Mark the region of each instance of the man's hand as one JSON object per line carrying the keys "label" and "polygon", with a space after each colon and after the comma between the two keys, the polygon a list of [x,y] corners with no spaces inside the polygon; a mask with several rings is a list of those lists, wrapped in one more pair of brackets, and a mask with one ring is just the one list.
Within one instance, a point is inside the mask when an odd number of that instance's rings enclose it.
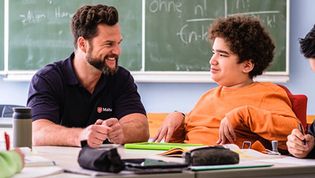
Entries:
{"label": "man's hand", "polygon": [[288,151],[294,156],[299,158],[303,158],[307,156],[309,153],[314,147],[314,136],[310,135],[311,134],[304,135],[297,129],[293,129],[290,135],[287,137],[288,139],[286,143],[288,148]]}
{"label": "man's hand", "polygon": [[236,135],[234,131],[234,129],[229,121],[227,117],[224,117],[221,121],[219,131],[219,140],[218,138],[217,144],[224,144],[228,142],[228,141],[233,144],[236,139]]}
{"label": "man's hand", "polygon": [[[116,144],[123,144],[125,143],[125,139],[123,129],[117,118],[109,118],[111,119],[107,119],[102,122],[102,125],[106,126],[112,129],[110,131],[108,134],[108,138],[109,142]],[[132,134],[131,132],[130,134]]]}
{"label": "man's hand", "polygon": [[108,138],[109,132],[113,131],[111,130],[113,129],[107,126],[102,124],[103,121],[101,120],[97,120],[95,124],[93,125],[88,126],[87,128],[83,129],[80,135],[80,140],[87,140],[88,145],[93,148],[97,148],[98,147],[102,144],[104,140]]}
{"label": "man's hand", "polygon": [[160,142],[164,139],[165,142],[169,142],[169,141],[176,130],[182,125],[184,121],[184,117],[182,113],[178,112],[174,112],[167,115],[167,116],[164,120],[162,125],[159,129],[157,134],[155,136],[152,141],[155,142]]}

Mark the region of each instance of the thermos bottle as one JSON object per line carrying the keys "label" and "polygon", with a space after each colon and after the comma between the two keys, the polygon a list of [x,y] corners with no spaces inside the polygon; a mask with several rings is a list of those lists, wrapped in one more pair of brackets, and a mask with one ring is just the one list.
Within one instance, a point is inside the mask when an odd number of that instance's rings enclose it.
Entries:
{"label": "thermos bottle", "polygon": [[31,108],[29,107],[14,107],[13,110],[13,147],[27,147],[32,148],[32,127]]}

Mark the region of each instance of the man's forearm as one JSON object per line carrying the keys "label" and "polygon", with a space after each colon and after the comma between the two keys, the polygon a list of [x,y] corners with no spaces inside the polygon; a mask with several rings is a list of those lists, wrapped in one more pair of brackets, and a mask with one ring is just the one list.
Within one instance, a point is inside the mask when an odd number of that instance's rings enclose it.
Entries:
{"label": "man's forearm", "polygon": [[80,134],[82,130],[81,128],[67,128],[63,126],[52,123],[52,122],[45,119],[41,119],[39,120],[33,121],[33,145],[49,145],[70,146],[80,146],[80,142],[79,140]]}
{"label": "man's forearm", "polygon": [[125,136],[124,143],[140,142],[147,141],[149,138],[149,129],[148,122],[146,117],[136,117],[132,119],[124,119],[120,120],[120,122],[123,128],[124,138]]}

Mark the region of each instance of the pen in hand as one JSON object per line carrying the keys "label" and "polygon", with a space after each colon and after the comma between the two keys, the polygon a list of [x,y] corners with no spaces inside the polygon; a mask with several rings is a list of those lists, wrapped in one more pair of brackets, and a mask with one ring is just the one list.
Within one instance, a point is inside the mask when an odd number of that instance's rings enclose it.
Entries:
{"label": "pen in hand", "polygon": [[[300,131],[303,135],[304,137],[305,133],[304,129],[301,123],[299,125],[299,129]],[[304,145],[306,145],[306,140],[304,139],[302,140]]]}

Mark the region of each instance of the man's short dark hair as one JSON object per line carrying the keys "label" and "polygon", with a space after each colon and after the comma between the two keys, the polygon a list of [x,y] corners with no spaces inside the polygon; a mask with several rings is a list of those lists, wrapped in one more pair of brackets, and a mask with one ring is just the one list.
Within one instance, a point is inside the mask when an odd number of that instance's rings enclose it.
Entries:
{"label": "man's short dark hair", "polygon": [[302,37],[299,41],[300,45],[300,50],[302,54],[303,54],[305,58],[315,58],[315,24],[313,27],[303,39]]}
{"label": "man's short dark hair", "polygon": [[115,25],[118,21],[118,12],[116,8],[115,7],[99,4],[94,6],[90,5],[85,5],[78,9],[72,18],[71,28],[73,36],[74,36],[74,45],[76,49],[76,43],[77,39],[81,36],[86,39],[90,39],[96,36],[97,36],[97,25],[101,24],[105,24],[111,26]]}
{"label": "man's short dark hair", "polygon": [[258,75],[261,75],[264,70],[269,66],[273,59],[275,46],[270,36],[261,23],[258,18],[251,16],[236,15],[225,18],[220,18],[214,21],[209,29],[209,37],[212,41],[217,37],[223,38],[227,42],[229,46],[231,51],[239,56],[239,63],[240,63],[246,60],[251,60],[254,64],[254,69],[248,74],[252,78]]}

